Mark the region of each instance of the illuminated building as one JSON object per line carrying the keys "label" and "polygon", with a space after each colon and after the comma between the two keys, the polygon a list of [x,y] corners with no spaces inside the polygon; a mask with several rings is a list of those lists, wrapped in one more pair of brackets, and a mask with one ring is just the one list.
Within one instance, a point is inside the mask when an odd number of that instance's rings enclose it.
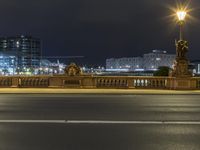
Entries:
{"label": "illuminated building", "polygon": [[15,55],[16,57],[15,69],[16,68],[22,70],[30,68],[39,68],[40,64],[41,56],[41,43],[40,39],[34,38],[30,36],[18,36],[16,37],[6,37],[0,38],[0,52],[2,53],[9,52]]}
{"label": "illuminated building", "polygon": [[146,54],[143,55],[143,69],[146,70],[154,70],[158,69],[158,67],[162,66],[166,66],[170,68],[174,67],[173,66],[173,63],[175,59],[176,55],[172,54],[167,54],[167,52],[165,51],[158,50],[154,50],[150,53]]}
{"label": "illuminated building", "polygon": [[138,57],[120,58],[115,58],[107,59],[106,62],[106,70],[111,71],[134,71],[151,70],[155,70],[159,68],[157,67],[163,66],[167,66],[171,68],[172,68],[176,55],[172,54],[167,54],[167,52],[166,51],[154,50],[150,53],[142,55],[144,56],[142,57]]}
{"label": "illuminated building", "polygon": [[15,74],[16,66],[16,60],[17,56],[16,58],[15,54],[7,52],[0,52],[0,75],[11,75]]}
{"label": "illuminated building", "polygon": [[112,71],[116,70],[116,71],[118,70],[131,71],[142,68],[142,58],[140,57],[131,57],[129,58],[122,58],[114,59],[116,58],[107,59],[106,62],[106,69],[109,70],[114,70]]}

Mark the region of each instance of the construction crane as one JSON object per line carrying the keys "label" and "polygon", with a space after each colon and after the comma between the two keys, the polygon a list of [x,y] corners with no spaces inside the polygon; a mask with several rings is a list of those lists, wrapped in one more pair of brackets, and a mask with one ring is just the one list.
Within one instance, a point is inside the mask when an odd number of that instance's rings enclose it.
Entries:
{"label": "construction crane", "polygon": [[80,58],[84,58],[84,56],[42,56],[43,59],[67,59]]}

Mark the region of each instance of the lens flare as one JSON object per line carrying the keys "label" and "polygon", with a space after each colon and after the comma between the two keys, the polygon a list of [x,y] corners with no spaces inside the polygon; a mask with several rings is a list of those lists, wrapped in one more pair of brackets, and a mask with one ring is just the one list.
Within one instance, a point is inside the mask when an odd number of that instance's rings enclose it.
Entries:
{"label": "lens flare", "polygon": [[187,13],[186,11],[177,11],[177,16],[179,20],[180,21],[184,21],[185,17],[186,17]]}
{"label": "lens flare", "polygon": [[172,19],[174,23],[175,21],[175,23],[185,21],[185,20],[187,16],[187,20],[191,20],[187,22],[195,21],[198,19],[195,19],[192,15],[191,17],[191,12],[195,11],[194,10],[194,8],[189,7],[191,6],[190,3],[191,5],[191,0],[187,0],[184,2],[180,0],[176,0],[175,3],[176,1],[176,5],[174,7],[170,5],[166,5],[168,6],[166,7],[172,11],[172,14],[169,16],[166,17],[171,21]]}

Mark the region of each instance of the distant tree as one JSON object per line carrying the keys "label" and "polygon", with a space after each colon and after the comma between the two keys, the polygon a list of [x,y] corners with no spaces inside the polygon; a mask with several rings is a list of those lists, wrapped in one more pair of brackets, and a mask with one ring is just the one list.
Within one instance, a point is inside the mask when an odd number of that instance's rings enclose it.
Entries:
{"label": "distant tree", "polygon": [[154,72],[154,76],[168,76],[169,74],[170,68],[166,66],[161,66],[161,68],[160,66],[156,72]]}
{"label": "distant tree", "polygon": [[19,73],[23,71],[22,69],[23,68],[16,68],[16,70],[15,70],[17,74],[21,74]]}
{"label": "distant tree", "polygon": [[29,67],[29,73],[30,71],[32,75],[35,71],[35,70],[32,66],[30,69]]}
{"label": "distant tree", "polygon": [[1,71],[5,74],[9,73],[8,69],[6,68],[5,68]]}

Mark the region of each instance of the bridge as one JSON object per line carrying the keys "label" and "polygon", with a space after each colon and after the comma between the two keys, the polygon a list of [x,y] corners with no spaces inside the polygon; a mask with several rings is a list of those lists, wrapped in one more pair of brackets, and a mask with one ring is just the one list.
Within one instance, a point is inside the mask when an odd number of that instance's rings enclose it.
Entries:
{"label": "bridge", "polygon": [[185,90],[183,89],[191,90],[200,89],[200,77],[192,77],[192,75],[188,68],[189,61],[186,57],[186,53],[188,50],[188,42],[184,40],[180,39],[179,41],[176,41],[176,59],[174,63],[174,69],[170,72],[168,77],[147,77],[139,76],[141,77],[135,76],[99,76],[91,74],[84,74],[80,68],[75,64],[71,64],[65,68],[65,73],[62,75],[57,75],[35,76],[16,76],[8,77],[4,76],[0,77],[0,87],[5,87],[9,88],[10,87],[23,88],[27,87],[44,88],[111,88],[116,89],[114,88],[132,89],[136,88],[145,89],[158,89]]}
{"label": "bridge", "polygon": [[66,74],[62,74],[64,75],[57,75],[49,76],[51,75],[41,76],[22,76],[0,77],[0,88],[27,88],[31,87],[36,88],[81,88],[85,89],[94,88],[100,89],[104,88],[123,89],[164,89],[179,90],[189,89],[193,90],[200,89],[200,77],[188,77],[184,78],[168,77],[153,77],[123,76],[96,76],[87,74],[77,75],[73,75],[73,76]]}

